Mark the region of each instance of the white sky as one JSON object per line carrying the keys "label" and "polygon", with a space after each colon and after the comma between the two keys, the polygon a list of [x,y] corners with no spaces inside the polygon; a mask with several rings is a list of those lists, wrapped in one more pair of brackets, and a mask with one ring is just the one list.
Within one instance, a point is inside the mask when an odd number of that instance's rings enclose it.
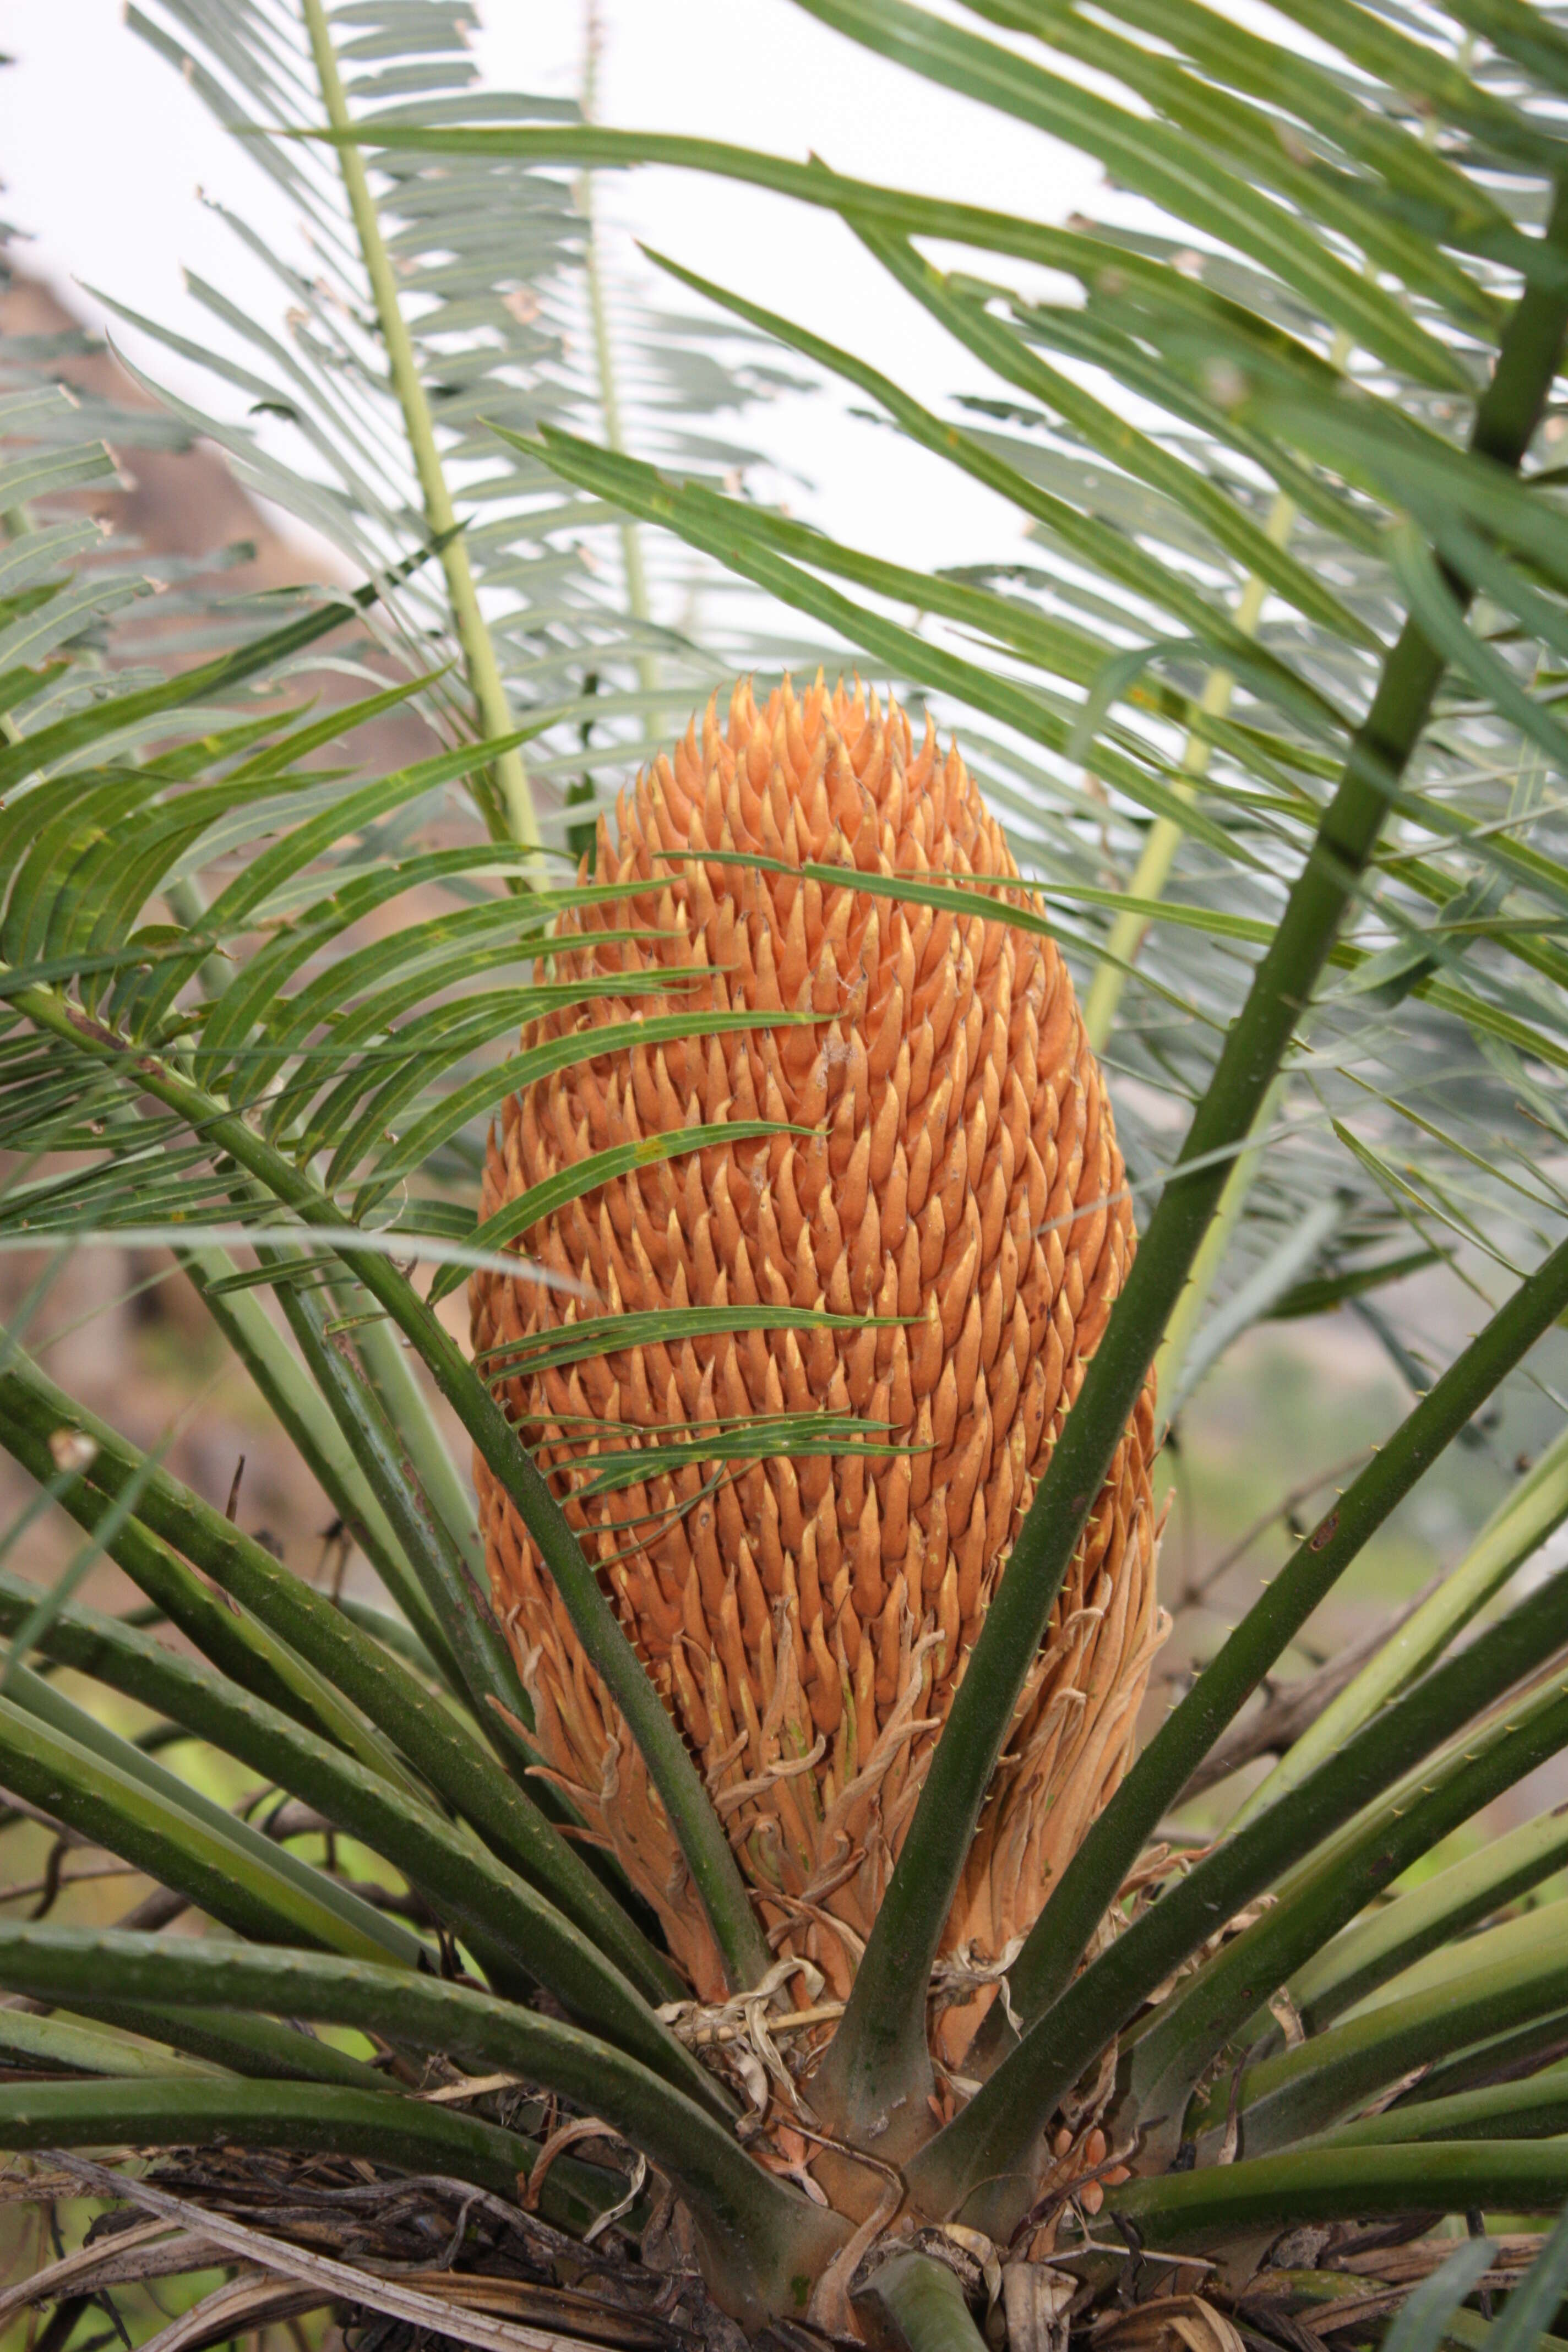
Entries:
{"label": "white sky", "polygon": [[[118,0],[0,0],[0,47],[18,61],[0,77],[0,148],[6,219],[34,235],[29,264],[81,300],[89,285],[201,341],[211,328],[183,291],[182,268],[194,268],[270,320],[280,309],[276,286],[197,199],[199,186],[218,194],[285,249],[295,235],[289,207],[163,62],[124,26]],[[1096,202],[1098,169],[1049,140],[869,56],[784,0],[606,0],[599,117],[615,124],[726,137],[801,159],[813,151],[846,172],[1055,219]],[[933,401],[956,389],[998,389],[882,276],[831,217],[710,178],[648,172],[600,177],[598,205],[613,268],[643,269],[632,236],[868,354]],[[1020,536],[1018,519],[974,485],[816,399],[791,399],[747,421],[742,433],[816,486],[795,503],[855,542],[923,566],[1013,552]],[[492,86],[571,96],[578,91],[583,33],[582,0],[484,0],[479,60]],[[125,349],[155,376],[209,406],[221,395],[197,373],[132,331],[114,329]]]}

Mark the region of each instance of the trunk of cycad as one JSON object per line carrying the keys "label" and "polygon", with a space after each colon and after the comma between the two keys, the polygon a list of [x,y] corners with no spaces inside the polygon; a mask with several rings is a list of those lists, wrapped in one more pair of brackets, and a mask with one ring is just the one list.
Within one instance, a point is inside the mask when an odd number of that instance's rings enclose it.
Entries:
{"label": "trunk of cycad", "polygon": [[[762,1301],[888,1319],[868,1328],[753,1331],[608,1352],[568,1371],[503,1379],[499,1392],[564,1498],[591,1454],[724,1420],[823,1406],[859,1415],[895,1454],[766,1460],[704,1490],[696,1468],[568,1509],[645,1664],[701,1763],[776,1951],[811,1960],[842,1998],[893,1864],[964,1656],[1131,1260],[1135,1233],[1104,1087],[1055,944],[1016,928],[803,877],[806,862],[910,877],[1006,877],[1012,904],[1033,904],[958,752],[914,743],[901,709],[819,684],[799,699],[787,683],[759,709],[746,684],[641,777],[598,837],[598,879],[647,881],[646,894],[562,919],[561,973],[603,976],[593,1025],[672,1009],[809,1009],[812,1023],[605,1056],[539,1083],[508,1104],[485,1173],[484,1214],[593,1150],[700,1123],[761,1118],[811,1130],[662,1160],[542,1219],[523,1246],[597,1297],[482,1274],[473,1283],[475,1348],[489,1350],[589,1314]],[[1159,1628],[1153,1591],[1152,1388],[1146,1386],[1076,1558],[1019,1711],[943,1940],[961,1972],[1004,1958],[1123,1772]],[[652,1906],[698,1995],[723,1998],[721,1962],[656,1793],[513,1508],[479,1465],[491,1582],[533,1699],[548,1762]],[[991,1994],[982,1988],[933,2026],[937,2055],[959,2063]],[[617,972],[668,970],[670,995],[617,997]],[[563,1013],[535,1025],[525,1044],[584,1020]]]}

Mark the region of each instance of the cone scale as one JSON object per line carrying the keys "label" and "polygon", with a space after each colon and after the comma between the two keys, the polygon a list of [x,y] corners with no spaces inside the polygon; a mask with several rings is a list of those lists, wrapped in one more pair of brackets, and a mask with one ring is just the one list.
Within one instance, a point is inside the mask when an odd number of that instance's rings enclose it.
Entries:
{"label": "cone scale", "polygon": [[[607,1055],[541,1081],[507,1104],[487,1160],[483,1214],[595,1150],[695,1125],[764,1118],[809,1131],[679,1154],[604,1185],[531,1228],[521,1247],[593,1297],[480,1273],[471,1292],[475,1349],[493,1349],[585,1315],[760,1301],[885,1320],[863,1328],[756,1330],[607,1352],[568,1370],[496,1380],[497,1393],[552,1479],[634,1645],[703,1769],[776,1951],[812,1959],[841,1998],[880,1901],[966,1654],[1131,1258],[1135,1236],[1109,1102],[1055,944],[1020,929],[803,877],[805,863],[917,877],[1016,877],[1017,868],[956,749],[919,746],[900,707],[820,683],[798,698],[787,682],[760,708],[744,682],[640,776],[598,838],[596,879],[647,890],[560,919],[559,971],[602,983],[592,1011],[547,1015],[523,1043],[666,1011],[807,1010],[810,1022]],[[1024,1694],[944,1937],[944,1950],[984,1966],[1024,1933],[1126,1766],[1156,1640],[1152,1384],[1121,1443]],[[658,1912],[675,1957],[703,2000],[722,1997],[721,1964],[658,1797],[510,1503],[477,1466],[491,1586],[533,1701],[547,1764]],[[823,1408],[859,1416],[892,1454],[779,1457],[706,1479],[696,1466],[583,1505],[567,1465],[714,1422]],[[945,2055],[961,2057],[984,2000],[946,2012]],[[668,971],[669,993],[616,995],[617,973]]]}

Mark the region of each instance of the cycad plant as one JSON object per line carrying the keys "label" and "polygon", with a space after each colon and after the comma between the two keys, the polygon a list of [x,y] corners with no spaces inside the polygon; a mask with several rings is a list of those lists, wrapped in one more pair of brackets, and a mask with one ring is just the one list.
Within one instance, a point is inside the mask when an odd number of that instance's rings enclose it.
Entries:
{"label": "cycad plant", "polygon": [[[1373,1535],[1514,1381],[1560,1420],[1543,1340],[1568,1310],[1563,1155],[1564,518],[1552,448],[1568,301],[1568,34],[1523,0],[1280,6],[1275,37],[1185,1],[977,0],[961,21],[890,0],[805,0],[848,38],[1090,152],[1117,184],[1114,222],[1059,226],[466,91],[460,5],[165,5],[153,31],[308,207],[326,268],[244,390],[310,444],[302,471],[228,434],[257,481],[332,527],[366,581],[283,622],[195,606],[209,657],[154,677],[99,657],[122,566],[62,573],[79,544],[48,502],[108,461],[11,352],[0,763],[1,1234],[45,1255],[0,1359],[0,1440],[88,1541],[51,1591],[1,1570],[0,1779],[16,1809],[155,1881],[163,1929],[1,1922],[2,2145],[42,2154],[35,2193],[122,2200],[140,2220],[16,2291],[73,2310],[128,2278],[231,2270],[162,2340],[192,2347],[334,2305],[480,2346],[670,2342],[670,2311],[717,2339],[890,2332],[918,2352],[976,2343],[1366,2341],[1445,2256],[1444,2218],[1545,2214],[1568,2199],[1568,2032],[1556,1813],[1467,1853],[1447,1839],[1568,1745],[1568,1570],[1527,1580],[1460,1641],[1568,1511],[1568,1435],[1556,1432],[1470,1551],[1201,1843],[1183,1791]],[[823,206],[997,379],[997,397],[939,412],[887,369],[679,269],[687,290],[872,401],[891,428],[1011,502],[1038,543],[1029,563],[924,573],[852,548],[726,486],[737,453],[692,439],[637,460],[566,174],[657,161]],[[1209,1364],[1254,1320],[1346,1304],[1372,1320],[1416,1398],[1134,1758],[1133,1724],[1157,1644],[1155,1441]],[[62,1251],[133,1234],[168,1244],[384,1589],[384,1607],[321,1591],[49,1379],[26,1328]],[[740,650],[656,626],[641,582],[650,526],[794,608],[883,682],[714,680]],[[1483,2340],[1500,2273],[1464,2248],[1394,2322],[1399,2352]],[[357,727],[410,701],[441,746],[391,773],[342,763]],[[1415,1269],[1466,1298],[1474,1335],[1438,1365],[1396,1284]],[[1498,2322],[1499,2352],[1546,2326],[1563,2286],[1560,2242]],[[225,1759],[279,1793],[267,1829],[199,1786]],[[332,634],[354,700],[305,708],[298,665]],[[71,1596],[101,1552],[146,1596],[122,1618]],[[59,1668],[152,1711],[137,1739],[60,1686]],[[600,327],[597,383],[550,336],[574,303]],[[585,773],[599,831],[575,870],[558,849]],[[1032,269],[1022,288],[937,266],[954,250]],[[621,535],[609,585],[580,554],[598,521]],[[470,1283],[473,1350],[437,1311]],[[600,785],[663,741],[611,812]]]}

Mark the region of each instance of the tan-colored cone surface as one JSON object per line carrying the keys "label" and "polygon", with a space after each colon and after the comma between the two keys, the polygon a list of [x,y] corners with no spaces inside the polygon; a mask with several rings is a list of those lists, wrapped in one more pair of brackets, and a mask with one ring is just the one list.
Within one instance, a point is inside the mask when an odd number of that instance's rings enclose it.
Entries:
{"label": "tan-colored cone surface", "polygon": [[[688,1153],[607,1184],[533,1227],[523,1245],[547,1266],[594,1286],[602,1306],[530,1282],[479,1274],[472,1288],[475,1349],[489,1349],[586,1314],[753,1300],[913,1320],[856,1331],[777,1329],[612,1351],[569,1371],[506,1380],[497,1390],[564,1497],[595,1420],[685,1435],[695,1423],[826,1406],[889,1425],[895,1456],[781,1458],[747,1467],[706,1495],[695,1469],[567,1510],[618,1603],[622,1622],[701,1762],[776,1949],[813,1958],[842,1995],[881,1896],[965,1654],[1130,1262],[1135,1236],[1107,1097],[1055,945],[1015,929],[765,869],[819,861],[880,874],[1014,876],[1017,870],[956,750],[916,749],[901,709],[819,685],[799,699],[787,685],[759,710],[746,685],[640,778],[598,839],[600,882],[647,881],[647,893],[562,919],[563,974],[605,976],[595,1012],[548,1016],[524,1038],[698,1007],[809,1008],[814,1022],[605,1055],[539,1083],[508,1104],[485,1172],[483,1214],[594,1150],[684,1126],[763,1117],[814,1131]],[[1156,1634],[1151,1387],[1145,1390],[1091,1518],[1014,1726],[946,1936],[946,1949],[994,1959],[1023,1931],[1125,1768]],[[479,1465],[489,1571],[552,1767],[660,1915],[673,1950],[704,1999],[723,1993],[718,1958],[656,1794],[515,1512]],[[617,996],[616,973],[667,969],[671,993]],[[944,2039],[956,2057],[982,2011],[951,2012]],[[681,986],[675,976],[699,964],[719,976]],[[641,925],[659,938],[604,940]]]}

